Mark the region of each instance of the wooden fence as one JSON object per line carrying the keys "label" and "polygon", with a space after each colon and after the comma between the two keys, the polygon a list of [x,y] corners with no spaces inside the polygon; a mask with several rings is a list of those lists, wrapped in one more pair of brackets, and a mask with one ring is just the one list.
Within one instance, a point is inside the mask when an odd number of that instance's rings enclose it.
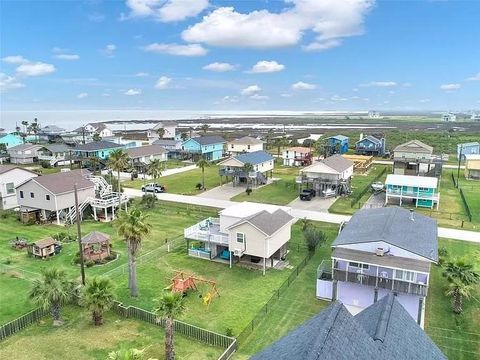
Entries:
{"label": "wooden fence", "polygon": [[9,336],[10,336],[23,329],[35,323],[41,319],[48,314],[49,314],[49,310],[44,310],[41,308],[37,308],[23,315],[16,319],[5,324],[0,327],[0,340],[2,340]]}

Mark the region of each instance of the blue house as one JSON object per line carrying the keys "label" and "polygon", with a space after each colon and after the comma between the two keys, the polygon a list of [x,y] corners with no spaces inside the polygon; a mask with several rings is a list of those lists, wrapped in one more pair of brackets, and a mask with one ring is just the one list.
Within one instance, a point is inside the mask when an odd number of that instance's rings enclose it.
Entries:
{"label": "blue house", "polygon": [[10,148],[24,143],[21,137],[17,135],[10,133],[0,137],[0,144],[4,144],[8,150]]}
{"label": "blue house", "polygon": [[462,157],[461,160],[465,160],[465,155],[470,154],[479,155],[480,153],[480,142],[471,142],[469,143],[457,144],[457,158],[460,158],[460,152]]}
{"label": "blue house", "polygon": [[349,147],[349,138],[345,136],[341,135],[335,135],[337,136],[332,136],[328,138],[327,139],[328,152],[327,156],[330,156],[334,154],[342,154],[347,152]]}
{"label": "blue house", "polygon": [[205,160],[212,161],[220,159],[223,156],[225,140],[220,136],[200,136],[202,137],[191,138],[187,140],[182,143],[182,150],[192,155],[193,158],[203,157]]}
{"label": "blue house", "polygon": [[124,148],[124,145],[118,144],[102,140],[100,141],[96,141],[85,144],[79,145],[76,147],[74,149],[76,155],[83,158],[94,157],[104,160],[108,159],[110,153],[117,149]]}
{"label": "blue house", "polygon": [[439,206],[440,194],[438,191],[438,179],[435,177],[388,174],[385,182],[386,192],[385,206],[388,204],[390,199],[398,200],[401,207],[404,203],[418,207],[426,207],[432,209],[436,205],[437,211]]}
{"label": "blue house", "polygon": [[356,154],[362,155],[375,156],[383,156],[385,153],[385,138],[382,136],[369,135],[363,138],[362,135],[360,140],[356,142],[355,149]]}

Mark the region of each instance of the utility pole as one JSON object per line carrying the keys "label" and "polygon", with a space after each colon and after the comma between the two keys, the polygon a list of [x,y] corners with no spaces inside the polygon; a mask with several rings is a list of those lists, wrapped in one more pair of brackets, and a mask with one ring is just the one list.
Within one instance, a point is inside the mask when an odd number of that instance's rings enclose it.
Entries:
{"label": "utility pole", "polygon": [[459,181],[460,167],[461,161],[463,150],[463,143],[460,148],[460,152],[458,158],[457,176],[457,182],[456,186],[458,189],[459,185]]}
{"label": "utility pole", "polygon": [[80,217],[78,201],[77,185],[75,182],[74,186],[75,204],[76,217],[78,244],[79,246],[80,264],[81,273],[82,285],[85,285],[85,273],[84,264],[83,251],[81,241]]}

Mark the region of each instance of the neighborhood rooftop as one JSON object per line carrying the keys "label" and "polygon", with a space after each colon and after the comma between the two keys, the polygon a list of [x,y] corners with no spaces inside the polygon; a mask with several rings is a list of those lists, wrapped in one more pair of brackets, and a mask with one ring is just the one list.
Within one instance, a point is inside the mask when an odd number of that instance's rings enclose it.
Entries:
{"label": "neighborhood rooftop", "polygon": [[350,139],[346,136],[342,135],[334,135],[336,136],[332,136],[327,139],[333,138],[331,139],[336,139],[342,141]]}
{"label": "neighborhood rooftop", "polygon": [[90,174],[88,170],[80,169],[71,171],[63,172],[40,176],[31,179],[26,182],[31,181],[36,182],[49,191],[54,194],[60,194],[74,190],[74,184],[77,184],[77,189],[82,189],[92,187],[94,187],[94,183],[84,177]]}
{"label": "neighborhood rooftop", "polygon": [[410,175],[403,175],[389,174],[386,179],[385,184],[414,187],[425,188],[437,188],[438,183],[438,179],[435,177],[416,176]]}
{"label": "neighborhood rooftop", "polygon": [[311,149],[307,147],[292,147],[285,150],[292,152],[302,153],[306,154],[312,152],[312,149]]}
{"label": "neighborhood rooftop", "polygon": [[40,148],[41,146],[36,144],[28,143],[23,143],[25,144],[20,144],[9,148],[8,150],[11,151],[23,151],[28,150],[35,147]]}
{"label": "neighborhood rooftop", "polygon": [[349,160],[338,154],[336,154],[319,161],[318,161],[311,165],[306,167],[301,170],[303,172],[326,172],[325,165],[334,172],[337,173],[341,173],[354,165],[354,163],[350,160]]}
{"label": "neighborhood rooftop", "polygon": [[249,136],[245,136],[245,137],[238,138],[231,141],[231,143],[240,144],[245,144],[250,145],[261,144],[265,143],[263,141]]}
{"label": "neighborhood rooftop", "polygon": [[437,221],[427,216],[422,215],[418,213],[411,214],[409,210],[398,207],[384,207],[386,208],[368,209],[361,209],[355,213],[344,228],[339,234],[332,245],[333,247],[341,245],[382,241],[416,254],[435,262],[438,261],[437,236]]}
{"label": "neighborhood rooftop", "polygon": [[238,222],[233,224],[228,228],[233,228],[243,223],[248,222],[256,228],[261,231],[268,236],[272,235],[288,223],[293,220],[292,216],[283,210],[279,209],[272,213],[271,213],[266,210],[263,210],[249,217],[243,219]]}
{"label": "neighborhood rooftop", "polygon": [[190,140],[194,141],[201,145],[208,145],[221,143],[225,143],[225,139],[220,136],[200,136],[202,137],[191,138]]}
{"label": "neighborhood rooftop", "polygon": [[102,140],[100,141],[95,141],[85,144],[78,145],[75,149],[77,151],[94,151],[113,148],[120,148],[124,146],[122,145],[116,144],[112,142]]}
{"label": "neighborhood rooftop", "polygon": [[41,249],[47,247],[48,247],[55,244],[56,242],[53,238],[49,237],[35,242],[34,241],[34,245]]}
{"label": "neighborhood rooftop", "polygon": [[3,164],[5,165],[0,164],[0,174],[1,174],[5,173],[9,171],[17,168],[28,172],[35,173],[32,171],[15,165]]}
{"label": "neighborhood rooftop", "polygon": [[402,144],[401,144],[394,148],[394,152],[407,152],[412,151],[431,154],[433,151],[433,147],[430,146],[418,140],[412,140]]}
{"label": "neighborhood rooftop", "polygon": [[162,154],[168,152],[162,146],[158,145],[145,145],[147,146],[143,146],[127,149],[124,151],[132,158],[136,158],[146,156]]}
{"label": "neighborhood rooftop", "polygon": [[94,231],[81,238],[81,243],[84,244],[93,244],[106,242],[110,240],[110,236],[104,233],[96,231]]}
{"label": "neighborhood rooftop", "polygon": [[244,153],[237,156],[234,158],[244,164],[249,163],[253,165],[255,165],[260,164],[264,162],[273,160],[273,156],[269,153],[266,152],[262,150],[258,150],[260,151],[256,151],[249,153]]}

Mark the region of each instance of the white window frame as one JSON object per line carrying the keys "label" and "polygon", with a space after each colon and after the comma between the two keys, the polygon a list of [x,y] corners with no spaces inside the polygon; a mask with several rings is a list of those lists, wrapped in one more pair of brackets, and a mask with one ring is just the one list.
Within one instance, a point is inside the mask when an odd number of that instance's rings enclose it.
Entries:
{"label": "white window frame", "polygon": [[[10,195],[11,194],[15,194],[15,187],[14,182],[9,182],[11,183],[6,183],[5,186],[6,194]],[[8,187],[11,186],[11,188]]]}
{"label": "white window frame", "polygon": [[[241,243],[244,244],[245,242],[245,233],[240,232],[236,232],[236,241],[237,243]],[[241,241],[239,241],[239,235],[241,235]]]}
{"label": "white window frame", "polygon": [[369,264],[365,264],[356,262],[350,262],[349,260],[348,265],[350,267],[357,268],[365,270],[369,270]]}
{"label": "white window frame", "polygon": [[[407,270],[403,270],[395,269],[394,278],[394,280],[399,280],[414,283],[416,282],[416,272]],[[400,277],[397,275],[400,271],[401,272],[401,276]]]}

